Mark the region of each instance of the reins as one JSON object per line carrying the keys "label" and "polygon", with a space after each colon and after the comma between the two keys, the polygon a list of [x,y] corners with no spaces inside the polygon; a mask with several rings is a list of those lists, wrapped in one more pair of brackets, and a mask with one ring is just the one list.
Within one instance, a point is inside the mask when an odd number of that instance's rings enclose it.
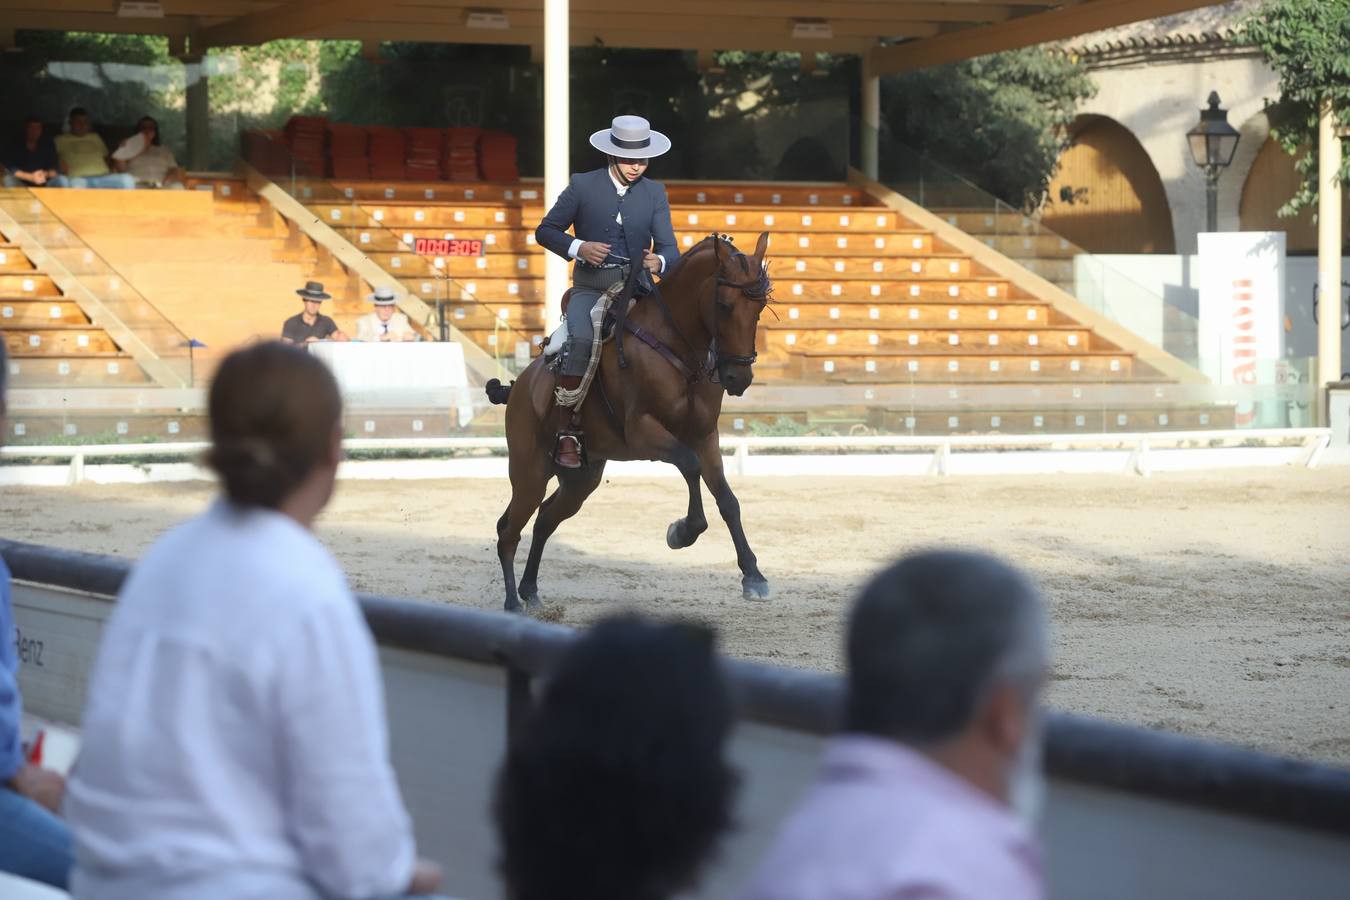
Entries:
{"label": "reins", "polygon": [[[749,366],[757,361],[757,350],[748,355],[724,354],[718,350],[715,328],[708,329],[711,336],[707,358],[703,363],[692,365],[678,353],[654,335],[625,319],[617,324],[617,331],[627,331],[656,351],[684,376],[690,388],[705,377],[712,377],[723,364]],[[767,301],[773,289],[766,267],[762,267],[759,276],[740,283],[717,274],[715,290],[719,287],[735,288],[750,300]],[[698,354],[694,345],[679,327],[668,304],[664,299],[659,286],[653,285],[653,296],[666,322],[696,359]],[[618,356],[620,368],[628,368],[620,343]]]}

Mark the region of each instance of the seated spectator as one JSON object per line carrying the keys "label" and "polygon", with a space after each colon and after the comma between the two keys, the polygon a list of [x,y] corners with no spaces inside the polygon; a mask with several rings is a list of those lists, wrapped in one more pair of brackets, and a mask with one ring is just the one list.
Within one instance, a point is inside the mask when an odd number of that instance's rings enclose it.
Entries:
{"label": "seated spectator", "polygon": [[322,301],[332,296],[324,292],[322,283],[311,281],[303,288],[296,291],[303,301],[303,311],[284,321],[281,337],[282,342],[298,344],[329,340],[344,342],[349,340],[348,336],[340,330],[334,320],[320,313]]}
{"label": "seated spectator", "polygon": [[[64,791],[64,779],[57,773],[26,763],[21,744],[22,700],[17,679],[20,660],[14,638],[15,628],[11,606],[10,571],[0,557],[0,871],[61,888],[66,887],[73,860],[72,843],[69,828],[57,814]],[[0,334],[0,440],[7,430],[4,426],[6,410],[5,389],[8,373],[5,344]]]}
{"label": "seated spectator", "polygon": [[108,622],[89,682],[81,755],[67,790],[66,808],[75,836],[77,861],[71,884],[75,898],[130,900],[385,898],[435,889],[440,870],[416,857],[412,829],[389,760],[383,691],[374,642],[341,570],[309,529],[333,493],[341,449],[341,402],[336,381],[323,363],[300,350],[269,341],[233,353],[222,362],[208,395],[211,441],[208,463],[221,479],[223,495],[207,511],[157,540],[129,575]]}
{"label": "seated spectator", "polygon": [[125,172],[131,175],[138,187],[183,189],[185,185],[182,172],[170,148],[162,145],[157,121],[153,117],[145,116],[138,122],[136,135],[123,141],[113,155],[113,163],[118,172]]}
{"label": "seated spectator", "polygon": [[360,318],[357,323],[357,335],[356,340],[366,342],[414,341],[418,338],[406,315],[397,311],[395,294],[391,288],[378,286],[373,294],[368,297],[374,305],[374,311]]}
{"label": "seated spectator", "polygon": [[85,109],[77,107],[71,110],[69,116],[69,133],[56,136],[55,141],[61,172],[69,178],[69,186],[73,188],[97,188],[130,189],[135,187],[134,179],[128,174],[111,172],[108,162],[108,150],[101,136],[91,130],[90,117]]}
{"label": "seated spectator", "polygon": [[1037,591],[1023,575],[991,557],[961,552],[931,552],[910,556],[881,573],[865,589],[854,607],[847,634],[846,732],[828,742],[817,781],[789,821],[744,898],[751,900],[891,900],[898,898],[959,898],[963,900],[1029,900],[1045,896],[1038,847],[1029,826],[1040,789],[1040,700],[1048,659],[1046,628]]}
{"label": "seated spectator", "polygon": [[502,850],[500,863],[508,900],[669,900],[692,886],[729,825],[737,777],[724,758],[732,717],[730,700],[708,632],[682,625],[649,623],[631,616],[604,620],[582,636],[567,654],[510,746],[498,780],[494,811]]}
{"label": "seated spectator", "polygon": [[30,116],[24,120],[23,134],[5,149],[0,165],[5,170],[3,182],[5,187],[68,187],[68,181],[59,171],[59,161],[54,142],[43,133],[44,127],[40,117]]}

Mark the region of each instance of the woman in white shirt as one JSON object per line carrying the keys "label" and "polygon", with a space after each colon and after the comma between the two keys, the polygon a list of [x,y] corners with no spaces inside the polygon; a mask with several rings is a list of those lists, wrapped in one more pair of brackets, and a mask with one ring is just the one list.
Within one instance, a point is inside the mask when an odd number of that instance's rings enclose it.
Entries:
{"label": "woman in white shirt", "polygon": [[209,396],[212,446],[207,462],[220,476],[224,494],[205,513],[168,533],[151,548],[128,577],[107,627],[94,669],[83,725],[82,753],[67,790],[66,809],[77,842],[73,896],[101,900],[294,900],[382,898],[432,891],[440,877],[435,865],[417,860],[411,827],[389,763],[383,692],[373,640],[337,563],[308,530],[331,496],[341,452],[341,400],[333,376],[317,358],[278,343],[262,343],[229,355],[219,368]]}
{"label": "woman in white shirt", "polygon": [[183,174],[170,148],[162,145],[157,120],[146,115],[138,122],[136,134],[121,143],[112,158],[117,171],[129,173],[139,187],[155,187],[184,189]]}

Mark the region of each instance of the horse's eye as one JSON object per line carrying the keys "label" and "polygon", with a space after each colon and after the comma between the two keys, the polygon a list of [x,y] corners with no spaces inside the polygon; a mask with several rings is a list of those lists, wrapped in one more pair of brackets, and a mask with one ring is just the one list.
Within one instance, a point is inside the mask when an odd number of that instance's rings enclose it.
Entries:
{"label": "horse's eye", "polygon": [[724,314],[730,314],[733,308],[731,303],[719,300],[715,303],[719,311]]}

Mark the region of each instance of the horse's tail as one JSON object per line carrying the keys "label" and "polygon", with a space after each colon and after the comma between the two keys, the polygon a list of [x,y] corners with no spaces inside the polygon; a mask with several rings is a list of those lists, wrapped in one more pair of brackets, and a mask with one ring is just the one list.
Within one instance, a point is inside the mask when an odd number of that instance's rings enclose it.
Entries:
{"label": "horse's tail", "polygon": [[487,397],[491,404],[498,405],[503,405],[507,403],[510,391],[515,382],[504,386],[499,379],[493,378],[488,381],[485,386],[485,392]]}

